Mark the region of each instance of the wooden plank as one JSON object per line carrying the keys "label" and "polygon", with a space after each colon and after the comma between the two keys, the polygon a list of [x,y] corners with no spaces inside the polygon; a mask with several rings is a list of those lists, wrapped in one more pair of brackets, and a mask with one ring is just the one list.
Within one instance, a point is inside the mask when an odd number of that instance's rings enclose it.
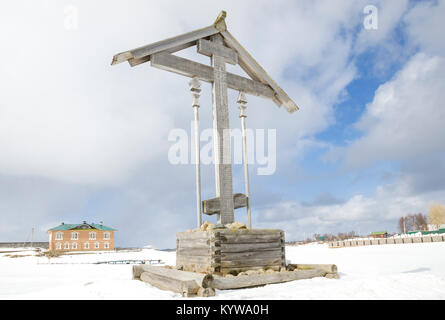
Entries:
{"label": "wooden plank", "polygon": [[[213,74],[213,69],[212,67],[170,54],[166,52],[154,54],[151,57],[151,65],[154,67],[189,77],[196,77],[200,80],[211,83],[214,79]],[[256,81],[237,75],[231,73],[227,73],[227,86],[234,90],[239,90],[249,94],[269,99],[274,99],[274,93],[271,87],[260,82]]]}
{"label": "wooden plank", "polygon": [[182,256],[212,256],[214,253],[215,251],[216,250],[208,247],[206,248],[185,248],[181,247],[177,249],[177,254],[178,254]]}
{"label": "wooden plank", "polygon": [[206,240],[208,241],[197,239],[199,240],[183,240],[179,241],[177,245],[177,249],[179,249],[186,248],[184,249],[191,248],[209,248],[215,245],[211,245],[209,240]]}
{"label": "wooden plank", "polygon": [[274,250],[281,249],[282,245],[280,242],[267,242],[265,243],[255,243],[239,244],[237,243],[233,244],[221,243],[220,248],[221,253],[236,252],[248,252],[253,251]]}
{"label": "wooden plank", "polygon": [[289,272],[279,272],[268,274],[262,274],[246,275],[234,277],[228,277],[214,276],[213,285],[214,288],[222,290],[245,288],[251,287],[262,286],[267,284],[280,283],[297,280],[306,279],[310,279],[316,277],[323,277],[326,275],[326,271],[314,269],[316,270],[301,270]]}
{"label": "wooden plank", "polygon": [[224,38],[225,43],[231,48],[235,50],[238,54],[238,63],[248,75],[252,77],[252,79],[269,85],[274,91],[277,99],[275,102],[280,105],[283,104],[289,113],[291,113],[299,109],[298,107],[278,85],[265,71],[238,41],[226,30],[225,31],[221,31],[221,33]]}
{"label": "wooden plank", "polygon": [[231,235],[235,234],[240,235],[274,235],[279,236],[285,233],[283,232],[285,231],[278,229],[240,229],[233,231],[235,230],[225,229],[219,229],[214,231],[216,232],[214,233],[218,233],[221,235]]}
{"label": "wooden plank", "polygon": [[197,52],[210,57],[213,55],[217,55],[224,58],[226,63],[229,63],[233,65],[236,65],[238,61],[237,53],[233,49],[226,47],[222,45],[215,44],[214,42],[202,39],[197,40]]}
{"label": "wooden plank", "polygon": [[[220,199],[219,197],[211,199],[202,201],[203,211],[203,213],[208,215],[219,214],[221,205],[220,203]],[[247,198],[243,193],[238,193],[233,195],[234,209],[242,208],[247,206]]]}
{"label": "wooden plank", "polygon": [[255,267],[259,266],[280,265],[284,262],[282,258],[272,258],[270,259],[253,259],[237,261],[233,261],[221,260],[220,264],[222,268],[226,268],[228,267],[232,268],[243,267],[249,267],[253,266]]}
{"label": "wooden plank", "polygon": [[281,237],[280,235],[270,234],[272,235],[265,234],[257,235],[235,234],[221,234],[220,236],[221,240],[221,244],[224,243],[260,243],[275,242],[279,242],[281,241]]}
{"label": "wooden plank", "polygon": [[[214,133],[213,136],[213,148],[215,175],[215,185],[216,197],[220,197],[220,211],[218,215],[218,223],[223,224],[234,223],[233,183],[232,178],[232,157],[229,118],[227,83],[226,65],[223,57],[213,54],[211,58],[211,63],[213,71],[212,94],[213,126]],[[223,40],[221,34],[216,34],[211,37],[211,41],[216,45],[223,46]]]}
{"label": "wooden plank", "polygon": [[177,238],[179,241],[186,240],[193,240],[198,239],[203,240],[212,239],[213,236],[214,238],[214,233],[210,231],[196,231],[192,232],[181,232],[177,233]]}
{"label": "wooden plank", "polygon": [[[208,37],[219,32],[213,25],[207,27],[183,34],[134,49],[117,54],[114,56],[111,64],[114,65],[128,60],[133,59],[141,61],[140,58],[147,58],[151,55],[162,51],[175,52],[196,44],[196,41],[199,39]],[[150,60],[146,60],[145,62]]]}
{"label": "wooden plank", "polygon": [[232,262],[239,261],[247,262],[249,261],[259,259],[281,259],[283,255],[281,249],[277,250],[266,250],[262,251],[240,252],[221,252],[221,260],[222,262],[227,261],[234,261]]}
{"label": "wooden plank", "polygon": [[146,272],[142,273],[140,278],[141,280],[150,284],[162,290],[166,290],[175,292],[180,294],[185,297],[192,296],[197,294],[200,287],[197,285],[196,281],[190,280],[180,280]]}

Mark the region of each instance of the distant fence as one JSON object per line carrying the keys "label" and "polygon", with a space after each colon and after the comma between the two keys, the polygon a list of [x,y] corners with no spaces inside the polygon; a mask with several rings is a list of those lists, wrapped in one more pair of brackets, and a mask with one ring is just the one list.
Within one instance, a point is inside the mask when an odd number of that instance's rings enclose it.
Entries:
{"label": "distant fence", "polygon": [[[0,248],[17,248],[30,247],[32,243],[28,242],[0,242]],[[50,248],[49,247],[49,242],[33,242],[32,245],[34,247],[38,247],[46,249]]]}
{"label": "distant fence", "polygon": [[403,238],[386,238],[367,240],[359,240],[361,239],[354,240],[334,241],[329,243],[329,248],[350,247],[372,245],[397,244],[420,243],[442,242],[445,241],[445,235],[437,235],[435,236],[409,237]]}

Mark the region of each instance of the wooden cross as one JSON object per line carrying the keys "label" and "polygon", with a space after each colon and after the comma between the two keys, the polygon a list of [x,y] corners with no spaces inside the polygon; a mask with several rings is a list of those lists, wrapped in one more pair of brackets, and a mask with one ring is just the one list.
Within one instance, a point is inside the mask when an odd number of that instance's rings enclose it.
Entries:
{"label": "wooden cross", "polygon": [[[135,66],[150,61],[152,66],[158,68],[185,76],[212,83],[214,143],[215,178],[216,186],[216,199],[207,200],[207,208],[204,200],[204,213],[211,214],[218,213],[218,222],[222,224],[234,223],[234,208],[245,206],[249,202],[245,195],[233,194],[230,133],[227,88],[270,99],[279,106],[284,105],[289,113],[299,110],[297,106],[288,96],[228,31],[225,22],[226,13],[223,11],[212,25],[201,29],[118,54],[113,57],[112,65],[126,61],[132,66]],[[211,57],[211,66],[202,64],[173,55],[173,53],[195,45],[197,46],[197,52]],[[226,63],[240,66],[250,78],[239,76],[226,71]]]}

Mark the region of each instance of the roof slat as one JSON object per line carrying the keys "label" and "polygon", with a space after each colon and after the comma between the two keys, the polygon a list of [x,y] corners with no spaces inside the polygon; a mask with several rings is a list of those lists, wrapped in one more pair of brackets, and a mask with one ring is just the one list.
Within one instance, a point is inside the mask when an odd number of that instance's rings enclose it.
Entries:
{"label": "roof slat", "polygon": [[[137,60],[142,59],[151,55],[163,51],[167,51],[171,53],[181,50],[190,46],[194,45],[198,39],[205,38],[209,36],[213,35],[220,32],[212,25],[207,27],[177,36],[160,41],[144,46],[134,49],[117,54],[114,56],[111,64],[114,65],[131,59],[135,59]],[[142,62],[149,61],[147,60]]]}

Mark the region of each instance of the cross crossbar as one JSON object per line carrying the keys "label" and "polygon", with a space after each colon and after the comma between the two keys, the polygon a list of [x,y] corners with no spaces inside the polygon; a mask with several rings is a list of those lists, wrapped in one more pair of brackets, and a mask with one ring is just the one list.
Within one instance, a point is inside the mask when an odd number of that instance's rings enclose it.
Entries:
{"label": "cross crossbar", "polygon": [[[202,81],[213,82],[214,78],[213,73],[213,67],[199,63],[165,52],[154,54],[150,57],[151,66],[192,78],[195,77]],[[263,97],[271,100],[275,98],[274,91],[269,86],[257,81],[252,80],[232,73],[227,73],[227,86],[232,89],[242,91],[248,94]]]}

